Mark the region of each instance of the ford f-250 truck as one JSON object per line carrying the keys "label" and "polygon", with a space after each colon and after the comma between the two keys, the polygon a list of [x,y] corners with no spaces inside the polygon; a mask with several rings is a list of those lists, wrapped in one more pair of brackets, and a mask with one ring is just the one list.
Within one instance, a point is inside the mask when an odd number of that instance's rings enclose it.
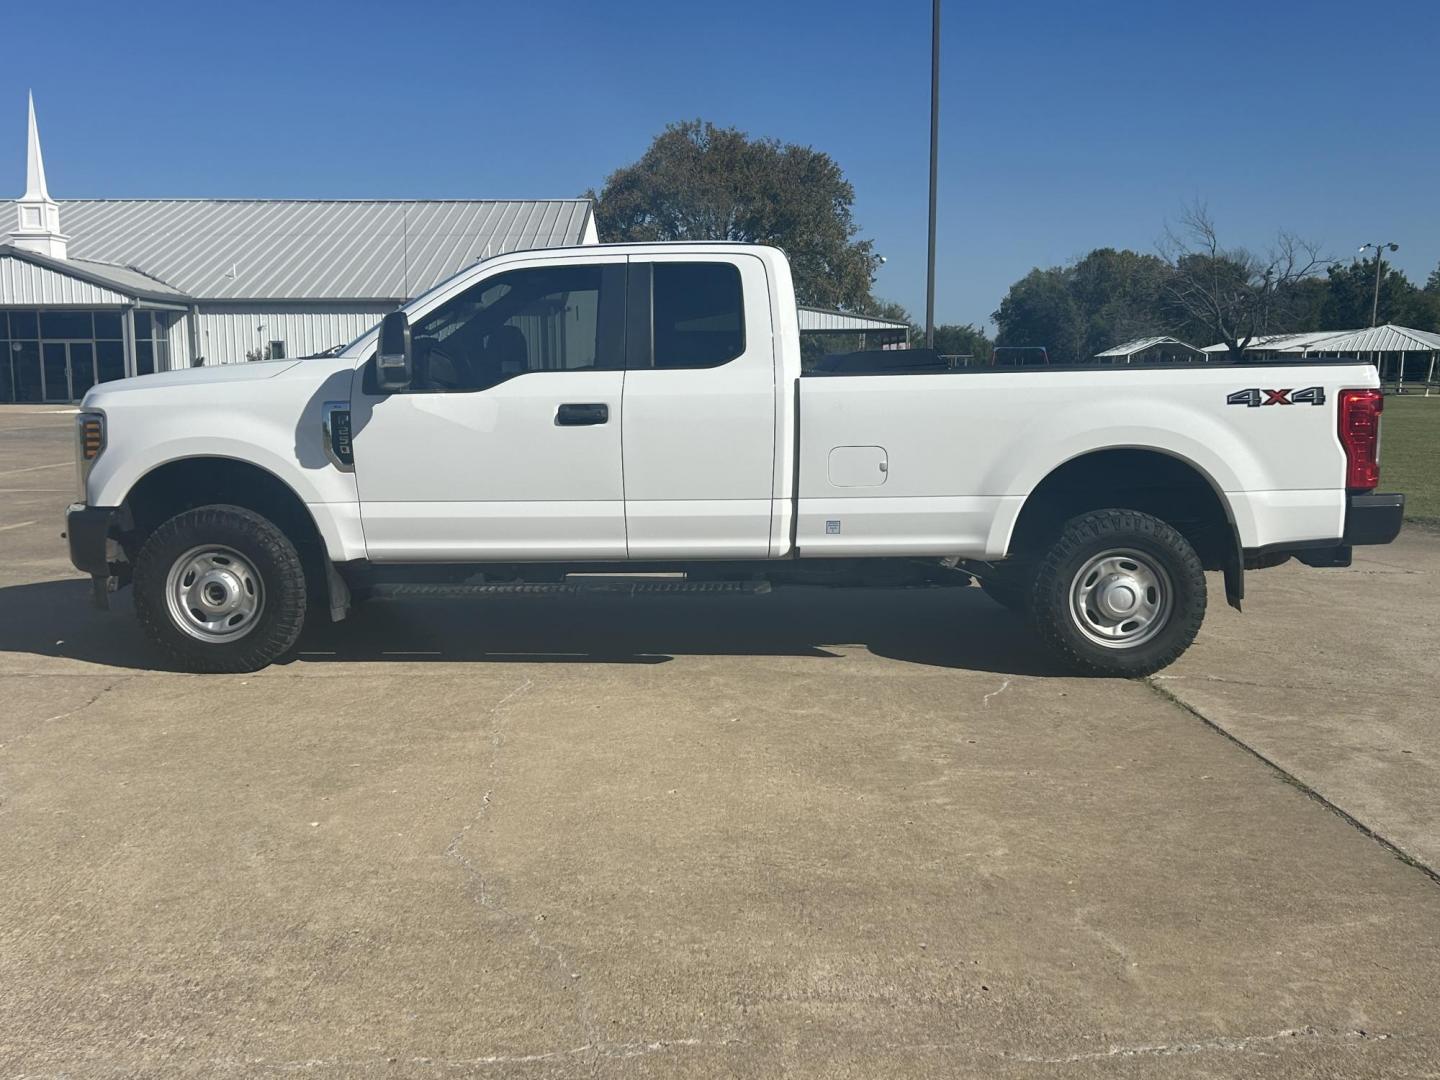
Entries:
{"label": "ford f-250 truck", "polygon": [[1093,673],[1139,676],[1171,663],[1194,639],[1206,609],[1206,569],[1223,571],[1227,599],[1239,608],[1247,571],[1296,557],[1313,566],[1348,566],[1353,545],[1390,542],[1400,530],[1404,496],[1376,494],[1382,398],[1373,366],[1356,361],[1081,368],[935,370],[892,352],[804,373],[791,271],[779,249],[729,244],[640,244],[513,252],[477,263],[414,301],[333,357],[176,371],[95,386],[76,421],[81,498],[67,513],[71,561],[94,579],[97,599],[129,583],[143,630],[183,668],[211,673],[256,670],[290,651],[309,612],[340,619],[362,596],[568,591],[586,588],[767,591],[772,584],[981,586],[1030,621],[1042,640],[1072,666]]}

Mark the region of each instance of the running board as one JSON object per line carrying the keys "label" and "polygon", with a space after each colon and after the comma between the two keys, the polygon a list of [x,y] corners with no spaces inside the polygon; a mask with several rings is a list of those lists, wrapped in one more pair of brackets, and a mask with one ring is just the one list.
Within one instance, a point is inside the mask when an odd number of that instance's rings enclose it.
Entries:
{"label": "running board", "polygon": [[672,594],[737,594],[762,595],[772,591],[769,581],[689,581],[681,579],[648,580],[632,577],[596,575],[577,580],[554,582],[440,583],[378,583],[365,590],[374,599],[451,599],[490,595],[574,595],[597,592],[632,595]]}

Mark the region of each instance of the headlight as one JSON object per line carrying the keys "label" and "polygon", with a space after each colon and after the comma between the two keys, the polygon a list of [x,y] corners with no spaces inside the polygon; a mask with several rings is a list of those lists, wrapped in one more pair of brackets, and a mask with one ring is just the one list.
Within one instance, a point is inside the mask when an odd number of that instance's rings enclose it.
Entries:
{"label": "headlight", "polygon": [[93,465],[105,448],[106,442],[105,416],[98,412],[82,412],[77,416],[76,439],[78,502],[87,502],[86,494],[87,480]]}

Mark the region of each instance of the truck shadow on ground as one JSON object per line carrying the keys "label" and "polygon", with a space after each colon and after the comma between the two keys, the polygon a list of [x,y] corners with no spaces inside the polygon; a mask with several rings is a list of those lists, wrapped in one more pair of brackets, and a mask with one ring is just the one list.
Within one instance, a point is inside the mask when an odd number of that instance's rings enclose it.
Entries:
{"label": "truck shadow on ground", "polygon": [[[310,626],[288,662],[664,663],[680,656],[743,655],[836,659],[858,650],[898,661],[1011,675],[1045,676],[1066,674],[1041,651],[1019,618],[991,602],[977,589],[845,590],[791,586],[763,596],[659,596],[592,595],[435,601],[377,601],[366,605],[342,623]],[[164,670],[169,667],[139,631],[127,591],[114,596],[109,613],[91,608],[88,581],[68,579],[0,588],[0,651],[59,657],[125,668]]]}

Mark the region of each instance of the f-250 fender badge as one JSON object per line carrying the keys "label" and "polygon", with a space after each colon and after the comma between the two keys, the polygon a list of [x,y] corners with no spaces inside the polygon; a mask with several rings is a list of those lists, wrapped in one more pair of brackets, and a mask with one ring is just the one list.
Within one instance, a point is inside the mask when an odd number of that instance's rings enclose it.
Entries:
{"label": "f-250 fender badge", "polygon": [[1229,393],[1226,399],[1226,404],[1253,407],[1277,405],[1308,404],[1315,406],[1322,406],[1326,403],[1325,389],[1319,385],[1298,390],[1250,388]]}

